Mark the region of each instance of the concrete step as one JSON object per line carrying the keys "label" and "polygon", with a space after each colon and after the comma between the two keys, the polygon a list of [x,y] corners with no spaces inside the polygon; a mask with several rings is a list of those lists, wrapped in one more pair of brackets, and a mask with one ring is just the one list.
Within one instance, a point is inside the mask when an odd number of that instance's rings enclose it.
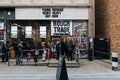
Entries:
{"label": "concrete step", "polygon": [[[23,61],[23,63],[21,63],[21,66],[35,66],[35,62],[34,61],[26,62],[28,61]],[[36,62],[36,66],[48,66],[48,61],[38,61],[40,62]],[[16,61],[10,61],[9,64],[9,66],[16,65]]]}
{"label": "concrete step", "polygon": [[[33,59],[29,62],[28,63],[26,59],[24,59],[23,62],[24,63],[20,65],[23,66],[43,66],[53,67],[57,67],[58,65],[58,61],[56,59],[52,59],[44,61],[40,60],[37,62],[36,61],[36,65],[35,64]],[[79,63],[74,60],[75,61],[67,61],[66,59],[66,66],[69,67],[74,68],[75,66],[75,68],[80,66]],[[11,59],[9,62],[9,66],[16,65],[16,61]]]}
{"label": "concrete step", "polygon": [[38,75],[3,75],[1,76],[0,74],[0,80],[55,80],[55,77],[53,76],[46,76],[42,75],[44,76]]}
{"label": "concrete step", "polygon": [[[80,64],[78,62],[74,61],[66,61],[66,67],[77,68],[75,67],[80,67]],[[48,67],[57,67],[58,65],[58,61],[49,61]]]}

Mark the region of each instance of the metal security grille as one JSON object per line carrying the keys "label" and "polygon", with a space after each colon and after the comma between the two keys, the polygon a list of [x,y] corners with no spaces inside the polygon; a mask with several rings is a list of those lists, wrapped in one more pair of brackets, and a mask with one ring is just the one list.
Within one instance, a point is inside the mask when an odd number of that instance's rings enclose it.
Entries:
{"label": "metal security grille", "polygon": [[109,39],[101,38],[94,38],[94,57],[97,59],[109,59],[110,57],[110,43]]}

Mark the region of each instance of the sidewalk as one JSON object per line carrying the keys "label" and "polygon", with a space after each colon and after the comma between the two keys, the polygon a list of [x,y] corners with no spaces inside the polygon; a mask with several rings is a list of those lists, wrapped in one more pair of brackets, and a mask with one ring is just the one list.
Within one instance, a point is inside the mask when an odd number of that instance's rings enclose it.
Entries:
{"label": "sidewalk", "polygon": [[[91,62],[86,59],[81,59],[80,62],[80,67],[78,68],[67,68],[68,76],[71,78],[77,77],[81,77],[100,76],[104,77],[105,76],[112,76],[116,77],[120,76],[120,63],[119,66],[119,70],[117,71],[113,71],[112,69],[112,65],[99,60],[97,60],[91,61]],[[49,77],[54,77],[55,79],[57,67],[49,68],[50,67],[40,66],[14,66],[16,65],[9,66],[5,63],[0,62],[0,76],[16,76],[14,75],[21,76],[34,76],[38,77],[37,76],[47,77],[51,78]]]}

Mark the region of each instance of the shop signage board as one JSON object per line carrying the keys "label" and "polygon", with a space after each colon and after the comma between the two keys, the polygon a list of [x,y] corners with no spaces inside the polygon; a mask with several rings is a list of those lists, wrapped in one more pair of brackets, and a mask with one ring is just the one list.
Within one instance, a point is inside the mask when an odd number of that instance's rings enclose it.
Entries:
{"label": "shop signage board", "polygon": [[68,20],[53,20],[51,23],[51,36],[68,36],[72,35],[72,21]]}
{"label": "shop signage board", "polygon": [[15,19],[28,19],[29,20],[34,19],[47,20],[62,19],[62,20],[65,19],[63,20],[67,19],[71,20],[75,20],[78,19],[76,20],[80,19],[79,20],[83,19],[81,20],[86,19],[90,18],[89,17],[88,14],[89,16],[88,11],[89,13],[88,7],[82,7],[74,8],[60,7],[43,7],[41,8],[15,8]]}

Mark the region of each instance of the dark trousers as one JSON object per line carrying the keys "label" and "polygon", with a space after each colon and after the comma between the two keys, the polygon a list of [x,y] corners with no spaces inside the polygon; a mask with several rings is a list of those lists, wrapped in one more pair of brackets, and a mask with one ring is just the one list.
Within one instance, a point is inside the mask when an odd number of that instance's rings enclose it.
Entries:
{"label": "dark trousers", "polygon": [[8,53],[5,57],[6,62],[8,62]]}
{"label": "dark trousers", "polygon": [[60,51],[58,49],[57,52],[57,60],[59,60]]}
{"label": "dark trousers", "polygon": [[6,54],[2,54],[2,62],[8,62],[8,55]]}
{"label": "dark trousers", "polygon": [[67,56],[68,61],[72,61],[72,54],[73,52],[72,51],[68,51],[68,58]]}
{"label": "dark trousers", "polygon": [[5,62],[5,54],[2,54],[2,62]]}

